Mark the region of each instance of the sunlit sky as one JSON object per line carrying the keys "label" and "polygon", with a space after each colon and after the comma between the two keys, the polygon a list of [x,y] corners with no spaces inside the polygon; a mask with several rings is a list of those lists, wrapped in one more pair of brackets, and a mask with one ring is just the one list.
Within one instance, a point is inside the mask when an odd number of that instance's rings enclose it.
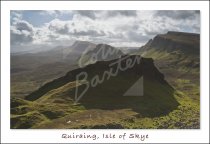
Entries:
{"label": "sunlit sky", "polygon": [[95,43],[104,43],[109,44],[113,46],[120,47],[139,47],[146,43],[150,39],[156,35],[165,33],[168,31],[178,31],[196,33],[200,33],[200,11],[128,11],[85,11],[87,10],[79,11],[31,11],[27,10],[25,11],[11,11],[11,48],[22,50],[28,47],[34,48],[39,47],[64,45],[65,46],[71,45],[73,41],[77,40],[88,41]]}

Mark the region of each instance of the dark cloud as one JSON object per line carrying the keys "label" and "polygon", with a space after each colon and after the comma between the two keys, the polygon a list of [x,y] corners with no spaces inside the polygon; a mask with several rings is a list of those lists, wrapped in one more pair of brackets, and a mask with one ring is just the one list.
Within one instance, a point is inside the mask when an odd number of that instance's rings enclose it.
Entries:
{"label": "dark cloud", "polygon": [[[132,43],[135,44],[139,43],[143,44],[144,43],[153,37],[158,34],[165,33],[168,31],[177,31],[196,32],[200,33],[200,11],[184,10],[173,11],[169,10],[145,11],[123,10],[107,10],[109,11],[97,10],[94,11],[90,10],[80,10],[76,11],[37,11],[37,13],[44,13],[45,16],[49,16],[55,18],[39,27],[35,27],[26,21],[23,20],[24,16],[19,13],[15,11],[11,13],[11,17],[14,19],[11,23],[11,44],[46,44],[57,44],[59,40],[62,43],[65,39],[66,41],[74,39],[94,41],[96,43],[110,43],[118,45],[127,43],[128,45]],[[67,20],[62,20],[55,15],[61,15],[63,14],[69,14],[73,17]]]}
{"label": "dark cloud", "polygon": [[171,10],[159,10],[161,11],[157,11],[155,15],[156,16],[160,17],[164,17],[164,16],[169,18],[176,19],[193,19],[197,16],[195,15],[199,15],[200,11],[184,10],[175,10],[177,11]]}
{"label": "dark cloud", "polygon": [[98,32],[99,31],[94,30],[80,31],[74,30],[74,33],[71,33],[77,36],[89,36],[94,37],[103,36],[106,34],[102,31]]}
{"label": "dark cloud", "polygon": [[27,22],[25,21],[20,21],[16,23],[16,29],[20,31],[21,31],[25,30],[30,32],[33,31],[33,26]]}
{"label": "dark cloud", "polygon": [[11,36],[10,41],[12,45],[16,44],[20,44],[24,43],[25,44],[33,41],[33,37],[30,35],[29,35],[22,33],[17,33],[12,30],[10,32]]}
{"label": "dark cloud", "polygon": [[55,32],[59,34],[68,34],[70,29],[68,25],[66,24],[62,25],[58,25],[50,24],[48,27],[48,29]]}
{"label": "dark cloud", "polygon": [[95,11],[91,10],[77,10],[79,11],[74,11],[77,13],[83,16],[90,17],[88,18],[95,19],[96,18],[95,13]]}
{"label": "dark cloud", "polygon": [[135,10],[115,10],[111,11],[107,11],[107,16],[112,17],[120,15],[129,17],[132,16],[137,16],[137,14]]}
{"label": "dark cloud", "polygon": [[11,38],[10,39],[11,44],[17,44],[28,43],[33,41],[33,34],[34,36],[33,26],[27,22],[25,21],[21,21],[23,20],[17,22],[17,23],[12,26],[11,25],[10,34]]}

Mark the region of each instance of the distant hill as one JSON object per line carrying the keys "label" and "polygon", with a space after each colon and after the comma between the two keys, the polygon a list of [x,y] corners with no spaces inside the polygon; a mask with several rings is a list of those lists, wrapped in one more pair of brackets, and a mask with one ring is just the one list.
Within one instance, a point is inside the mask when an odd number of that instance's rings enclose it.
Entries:
{"label": "distant hill", "polygon": [[139,50],[139,47],[116,47],[116,48],[121,50],[124,54],[128,54],[136,52]]}
{"label": "distant hill", "polygon": [[63,58],[68,60],[68,59],[72,60],[72,56],[74,58],[74,62],[78,60],[81,56],[83,54],[87,52],[88,51],[95,49],[96,46],[97,45],[86,41],[75,41],[73,45],[69,48],[67,48],[63,50]]}
{"label": "distant hill", "polygon": [[162,67],[162,65],[161,64],[170,66],[175,67],[179,69],[186,69],[194,71],[198,71],[199,70],[200,62],[200,35],[198,34],[179,32],[168,32],[168,33],[155,36],[154,38],[148,41],[145,45],[141,47],[137,53],[145,57],[149,57],[155,59],[156,63],[160,66],[157,67]]}
{"label": "distant hill", "polygon": [[[139,51],[134,53],[135,54],[139,54],[145,57],[149,58],[153,58],[155,62],[155,64],[158,68],[165,76],[167,81],[172,85],[182,91],[184,91],[188,93],[191,91],[190,96],[196,99],[200,99],[199,98],[200,66],[200,36],[199,34],[191,33],[179,32],[169,31],[168,33],[164,34],[160,34],[156,36],[152,39],[148,41],[145,45],[140,48]],[[188,81],[187,85],[186,83],[185,85],[184,81]],[[196,88],[196,92],[192,92],[195,90]]]}
{"label": "distant hill", "polygon": [[[29,104],[29,108],[32,103],[40,105],[55,105],[60,112],[53,112],[54,110],[45,113],[41,107],[33,108],[36,112],[35,115],[46,115],[47,117],[58,118],[59,116],[68,115],[68,112],[66,108],[62,110],[62,107],[67,106],[69,110],[74,109],[74,107],[83,107],[87,110],[96,109],[108,110],[125,109],[131,109],[135,112],[142,116],[154,117],[157,116],[164,115],[176,108],[179,104],[174,97],[174,89],[164,80],[164,76],[158,70],[154,65],[152,59],[144,58],[139,57],[141,56],[131,56],[125,55],[120,59],[113,60],[107,61],[99,61],[94,64],[89,65],[83,68],[79,68],[69,72],[64,76],[54,80],[46,84],[26,97],[23,103]],[[121,66],[125,67],[128,62],[126,61],[133,62],[133,67],[129,67],[125,70],[120,72],[115,76],[104,76],[104,71],[110,71],[110,65],[119,61],[121,59]],[[143,78],[143,96],[135,96],[131,94],[130,96],[124,96],[125,92],[133,86],[139,78]],[[92,84],[95,76],[98,76],[100,79],[104,77],[104,81],[101,83],[90,87],[81,99],[79,100],[77,105],[74,105],[75,95],[76,89],[78,89],[78,94],[81,94],[86,86],[87,83]],[[53,120],[49,123],[44,123],[41,125],[33,124],[34,127],[36,125],[40,128],[50,127],[53,126],[59,128],[59,125],[55,124]],[[88,77],[84,80],[80,79],[76,79],[78,75],[85,72]],[[12,105],[23,105],[18,102],[19,101],[14,99]],[[114,64],[112,68],[114,70],[118,69],[118,65]],[[17,126],[17,122],[13,122],[13,127]],[[43,117],[39,119],[39,123],[42,122]],[[23,123],[27,123],[27,119],[21,122]],[[37,113],[38,110],[42,113]],[[24,117],[26,114],[21,115]],[[14,110],[15,108],[18,106],[14,106]],[[75,114],[78,112],[75,110]],[[71,111],[70,113],[74,113]]]}
{"label": "distant hill", "polygon": [[112,60],[118,58],[124,54],[122,51],[116,48],[106,44],[98,44],[94,49],[87,51],[81,55],[80,60],[79,58],[78,63],[82,66],[89,65],[87,64],[92,64],[98,61],[105,61]]}
{"label": "distant hill", "polygon": [[40,53],[39,55],[29,54],[11,56],[11,108],[10,123],[11,129],[93,129],[175,129],[200,129],[200,123],[200,35],[196,34],[171,31],[165,34],[160,34],[156,36],[140,48],[130,52],[125,56],[123,50],[104,44],[100,44],[96,45],[88,42],[77,41],[71,46]]}
{"label": "distant hill", "polygon": [[151,40],[144,46],[141,49],[141,51],[149,50],[153,48],[153,49],[155,48],[159,50],[164,50],[168,52],[181,51],[185,54],[198,54],[199,56],[200,40],[200,35],[198,34],[191,33],[177,32],[173,32],[169,31],[168,33],[164,34],[160,34],[156,36]]}
{"label": "distant hill", "polygon": [[59,46],[49,50],[35,53],[11,54],[11,92],[12,96],[22,97],[28,94],[34,90],[41,86],[45,83],[61,76],[65,75],[65,73],[69,71],[78,67],[77,61],[80,57],[85,51],[86,50],[90,50],[95,47],[95,44],[89,42],[83,41],[75,41],[75,42],[72,46],[62,47],[64,46]]}
{"label": "distant hill", "polygon": [[16,54],[11,54],[11,60],[12,68],[20,67],[35,68],[38,66],[40,66],[43,64],[45,64],[57,62],[67,62],[72,64],[76,64],[77,59],[86,51],[94,49],[96,45],[92,43],[85,41],[75,41],[72,46],[62,47],[64,46],[58,46],[50,50],[36,53],[32,53]]}
{"label": "distant hill", "polygon": [[[121,106],[125,103],[125,108],[128,99],[134,100],[139,100],[139,104],[141,101],[148,100],[148,102],[153,100],[157,100],[161,107],[167,106],[171,107],[173,104],[168,105],[169,103],[173,103],[173,96],[169,93],[173,91],[173,90],[164,79],[164,77],[156,68],[153,63],[153,59],[148,59],[142,58],[139,64],[135,63],[134,66],[124,71],[119,71],[117,75],[107,80],[105,79],[103,83],[96,86],[90,88],[81,100],[80,102],[84,105],[91,107],[97,107],[104,108],[102,107],[110,108],[114,105],[108,103],[114,103]],[[76,78],[81,72],[87,73],[88,77],[86,80],[87,82],[91,83],[91,80],[97,75],[102,78],[105,71],[110,71],[110,64],[117,62],[119,59],[108,61],[101,61],[94,63],[96,64],[89,65],[83,68],[76,69],[67,73],[65,76],[54,80],[54,81],[48,83],[24,98],[27,100],[32,100],[32,101],[36,100],[42,102],[47,102],[58,99],[62,99],[59,94],[64,92],[58,92],[53,90],[66,87],[69,94],[64,97],[65,100],[69,98],[74,99],[74,94],[76,85],[72,83],[78,82]],[[144,88],[145,96],[141,97],[128,98],[123,96],[127,89],[129,89],[136,81],[143,76],[144,82]],[[140,56],[130,56],[128,57],[124,56],[124,60],[120,63],[125,66],[127,60],[135,62]],[[160,94],[156,93],[151,93],[151,89],[153,89],[152,91],[156,91],[157,88]],[[112,69],[117,69],[118,65],[114,65]],[[56,92],[56,95],[50,95],[55,92]],[[160,98],[164,96],[164,100]],[[163,101],[168,99],[166,103]]]}
{"label": "distant hill", "polygon": [[96,46],[97,45],[90,42],[86,41],[75,41],[75,42],[71,47],[70,49],[72,50],[68,52],[70,52],[76,54],[80,54],[86,51],[94,49]]}

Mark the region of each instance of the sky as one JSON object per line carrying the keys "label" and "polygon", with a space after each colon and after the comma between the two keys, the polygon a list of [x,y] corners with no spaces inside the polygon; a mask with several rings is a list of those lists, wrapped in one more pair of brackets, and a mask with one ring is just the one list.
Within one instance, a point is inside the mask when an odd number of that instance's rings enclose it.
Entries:
{"label": "sky", "polygon": [[75,40],[88,41],[96,44],[103,43],[109,44],[116,47],[139,47],[145,44],[150,39],[159,34],[167,33],[169,31],[177,31],[195,33],[200,33],[200,11],[187,10],[169,11],[168,10],[146,11],[120,10],[94,11],[87,10],[73,11],[49,10],[51,11],[31,10],[26,10],[22,11],[10,11],[10,26],[11,46],[11,50],[21,51],[24,50],[48,47],[65,46],[70,46]]}

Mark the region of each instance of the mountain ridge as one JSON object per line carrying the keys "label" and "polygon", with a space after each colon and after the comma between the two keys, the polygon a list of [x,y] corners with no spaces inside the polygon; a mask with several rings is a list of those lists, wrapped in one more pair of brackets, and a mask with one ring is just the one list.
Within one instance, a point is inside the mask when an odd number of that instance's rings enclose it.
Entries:
{"label": "mountain ridge", "polygon": [[112,45],[104,44],[97,44],[95,48],[91,50],[84,52],[81,56],[78,61],[79,65],[80,66],[82,67],[89,64],[92,64],[98,61],[105,61],[112,60],[118,58],[125,53],[122,52],[122,51],[116,48],[111,46]]}
{"label": "mountain ridge", "polygon": [[[200,128],[199,89],[199,70],[200,60],[198,43],[200,43],[199,35],[193,34],[168,31],[168,33],[158,35],[152,39],[146,44],[138,50],[133,51],[128,55],[121,55],[121,53],[107,59],[103,59],[101,53],[94,63],[85,65],[72,69],[71,65],[60,69],[56,70],[54,63],[44,65],[41,66],[42,72],[46,74],[45,76],[39,73],[34,79],[40,80],[47,75],[50,76],[51,72],[63,72],[63,76],[58,73],[54,73],[57,77],[52,77],[49,81],[33,90],[23,98],[11,97],[11,128],[23,129],[28,128],[37,129],[50,128],[63,129],[100,128],[104,129],[129,128],[155,128],[168,129],[175,128],[187,129],[196,128]],[[139,96],[132,93],[125,97],[124,95],[138,80],[142,80],[142,83],[138,83],[139,86],[143,86],[143,95]],[[85,61],[90,60],[92,55],[100,50],[103,44],[98,44],[98,50],[93,48],[90,52],[79,51],[86,53],[89,57]],[[23,82],[27,84],[22,87],[25,89],[30,86],[24,78],[31,82],[32,78],[28,75],[24,74],[19,84]],[[67,54],[63,56],[67,58],[70,51],[63,53]],[[16,73],[23,70],[19,69],[15,69]],[[105,45],[105,48],[110,46]],[[59,65],[62,63],[55,63]]]}
{"label": "mountain ridge", "polygon": [[168,33],[164,34],[160,34],[156,36],[152,39],[147,42],[140,50],[143,49],[156,48],[168,51],[168,52],[177,51],[175,50],[180,50],[186,53],[192,52],[196,53],[199,52],[199,45],[200,41],[199,39],[200,35],[199,34],[195,34],[180,32],[173,32],[169,31]]}
{"label": "mountain ridge", "polygon": [[[170,32],[170,31],[167,33],[158,35],[151,39],[135,53],[147,58],[153,58],[155,62],[155,64],[158,68],[165,76],[167,81],[174,87],[181,91],[188,93],[194,99],[198,100],[199,98],[199,94],[200,72],[200,34],[181,32]],[[180,81],[182,81],[183,86],[180,86]],[[185,81],[190,81],[186,84],[183,83]],[[192,92],[196,89],[197,92]]]}

